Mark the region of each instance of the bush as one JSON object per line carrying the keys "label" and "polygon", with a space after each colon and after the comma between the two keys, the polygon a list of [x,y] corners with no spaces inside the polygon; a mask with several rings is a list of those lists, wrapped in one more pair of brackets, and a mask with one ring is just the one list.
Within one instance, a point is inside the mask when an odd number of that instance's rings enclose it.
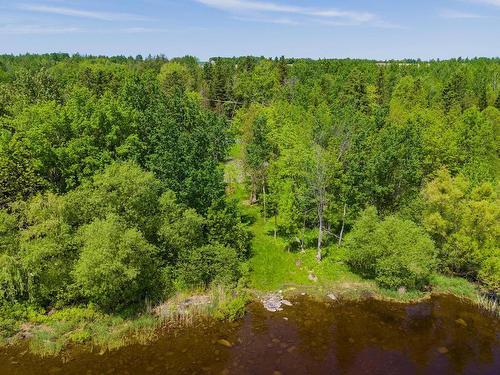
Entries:
{"label": "bush", "polygon": [[129,227],[137,227],[145,236],[149,240],[155,238],[158,229],[159,201],[162,191],[161,182],[150,172],[146,172],[133,162],[116,162],[106,167],[103,171],[95,174],[90,182],[69,194],[68,203],[72,204],[71,211],[80,213],[85,224],[89,223],[96,218],[104,219],[110,212],[120,216]]}
{"label": "bush", "polygon": [[226,285],[234,284],[238,279],[240,275],[238,253],[232,248],[217,244],[211,244],[185,252],[181,255],[179,273],[179,280],[187,286],[202,286],[207,287],[210,283]]}
{"label": "bush", "polygon": [[379,221],[377,211],[374,207],[368,207],[361,215],[357,221],[352,231],[346,237],[344,244],[349,265],[358,273],[365,278],[376,278],[376,262],[382,255],[380,246],[376,246],[372,241],[372,236],[375,231]]}
{"label": "bush", "polygon": [[411,289],[420,289],[428,283],[431,273],[434,268],[434,246],[432,241],[421,228],[411,221],[402,219],[395,216],[390,216],[380,221],[375,208],[371,207],[364,211],[355,224],[351,233],[347,236],[344,244],[348,263],[354,271],[367,278],[375,279],[380,286],[394,289],[400,287],[405,287]]}
{"label": "bush", "polygon": [[117,216],[111,215],[104,220],[97,220],[81,228],[80,237],[82,244],[81,254],[74,271],[75,280],[82,288],[82,292],[87,299],[106,309],[115,309],[132,302],[142,301],[146,298],[153,298],[163,289],[159,281],[161,277],[157,261],[157,252],[155,247],[148,243],[136,228],[127,228]]}
{"label": "bush", "polygon": [[193,209],[188,209],[177,203],[175,193],[168,191],[161,196],[159,201],[161,220],[161,224],[158,230],[159,244],[160,252],[163,259],[173,262],[182,250],[200,246],[204,243],[204,218]]}
{"label": "bush", "polygon": [[29,316],[34,314],[34,310],[33,308],[20,303],[0,303],[0,339],[10,337],[18,331],[20,326]]}
{"label": "bush", "polygon": [[212,243],[219,243],[237,250],[238,255],[241,259],[248,258],[250,251],[250,246],[252,238],[252,234],[242,222],[242,218],[238,209],[237,202],[234,200],[218,199],[209,209],[207,215],[207,222],[208,240]]}
{"label": "bush", "polygon": [[424,188],[422,194],[425,204],[423,219],[424,226],[437,245],[437,256],[439,269],[445,273],[480,280],[489,288],[498,287],[498,268],[497,264],[498,250],[500,207],[497,191],[491,183],[486,182],[474,187],[462,176],[454,177],[445,169],[439,171],[436,178],[428,183]]}
{"label": "bush", "polygon": [[26,292],[26,282],[23,270],[21,265],[15,258],[5,254],[0,254],[0,303],[7,301],[15,301]]}
{"label": "bush", "polygon": [[229,301],[225,301],[218,306],[217,310],[213,314],[216,319],[229,321],[232,322],[244,317],[247,301],[246,295],[239,295],[234,297],[230,297]]}
{"label": "bush", "polygon": [[17,252],[18,248],[18,240],[17,236],[18,234],[17,226],[18,224],[16,218],[8,213],[4,210],[0,210],[0,254],[13,254]]}
{"label": "bush", "polygon": [[65,196],[59,196],[52,193],[34,196],[29,202],[20,205],[22,229],[19,236],[19,258],[23,268],[27,273],[28,290],[30,301],[45,306],[60,304],[70,299],[72,280],[71,273],[78,255],[78,250],[74,238],[73,226],[67,221],[68,213],[67,201]]}
{"label": "bush", "polygon": [[486,288],[496,293],[500,293],[500,254],[495,256],[489,256],[483,263],[479,275],[480,280],[485,284]]}

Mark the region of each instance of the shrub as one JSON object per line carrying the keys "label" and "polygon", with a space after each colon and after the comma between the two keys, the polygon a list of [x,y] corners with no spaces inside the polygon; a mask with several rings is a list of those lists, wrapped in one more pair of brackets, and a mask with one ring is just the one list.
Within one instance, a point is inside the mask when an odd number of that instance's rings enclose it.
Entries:
{"label": "shrub", "polygon": [[75,243],[73,229],[67,219],[68,211],[66,198],[52,193],[46,193],[32,198],[29,202],[21,205],[22,229],[19,236],[19,255],[20,261],[28,276],[28,290],[30,301],[45,306],[59,304],[69,296],[72,279],[71,272],[78,255],[78,250]]}
{"label": "shrub", "polygon": [[110,212],[120,216],[129,227],[138,227],[148,240],[154,238],[158,227],[159,201],[162,191],[161,182],[150,172],[146,172],[133,162],[116,162],[106,167],[103,171],[95,174],[90,182],[79,189],[70,193],[68,201],[72,201],[72,211],[80,212],[86,224],[97,218],[104,219]]}
{"label": "shrub", "polygon": [[188,209],[177,203],[175,193],[168,191],[161,196],[159,201],[161,220],[161,224],[158,230],[159,244],[161,256],[165,259],[171,261],[175,260],[179,253],[184,249],[201,246],[205,240],[204,235],[204,218],[193,209]]}
{"label": "shrub", "polygon": [[237,295],[239,296],[230,297],[228,301],[225,301],[221,303],[213,314],[216,319],[222,320],[226,320],[232,322],[244,317],[247,301],[246,295]]}
{"label": "shrub", "polygon": [[428,283],[431,273],[434,268],[434,246],[432,241],[421,228],[411,221],[394,216],[390,216],[380,220],[374,208],[368,208],[363,213],[354,226],[352,232],[348,235],[344,244],[348,263],[355,271],[365,277],[375,279],[380,286],[394,289],[402,286],[411,289],[420,289]]}
{"label": "shrub", "polygon": [[179,273],[180,280],[187,286],[207,286],[212,283],[226,285],[235,283],[238,279],[240,275],[238,253],[232,248],[217,244],[211,244],[185,252],[181,255]]}
{"label": "shrub", "polygon": [[21,264],[13,257],[5,254],[0,254],[0,303],[7,301],[15,301],[24,294],[26,290],[26,286],[24,274]]}
{"label": "shrub", "polygon": [[242,219],[235,200],[218,199],[209,209],[207,215],[207,222],[208,240],[212,243],[219,243],[237,250],[238,256],[242,259],[248,257],[252,237],[251,233],[242,222]]}
{"label": "shrub", "polygon": [[9,254],[13,254],[17,252],[18,244],[18,239],[17,222],[16,218],[8,213],[4,210],[0,210],[0,254],[4,253]]}
{"label": "shrub", "polygon": [[378,217],[376,207],[368,207],[361,215],[357,221],[353,229],[346,238],[344,244],[349,265],[365,278],[375,278],[376,274],[376,260],[382,256],[381,251],[381,247],[372,242],[372,238],[378,224]]}
{"label": "shrub", "polygon": [[[483,263],[479,275],[480,280],[483,282],[488,289],[497,293],[500,293],[500,254],[495,256],[489,256]],[[499,252],[497,249],[497,253]]]}
{"label": "shrub", "polygon": [[462,176],[452,177],[448,171],[443,169],[438,172],[437,177],[425,186],[422,193],[425,203],[423,218],[424,226],[437,245],[438,265],[441,271],[459,276],[480,280],[489,288],[498,288],[498,259],[498,240],[500,232],[500,207],[497,191],[491,183],[487,182],[471,188],[471,183]]}
{"label": "shrub", "polygon": [[156,257],[157,253],[156,248],[147,242],[139,231],[134,228],[127,228],[117,216],[111,215],[103,220],[97,220],[81,228],[80,237],[82,244],[81,254],[74,271],[75,280],[82,288],[82,293],[91,301],[106,309],[116,309],[128,303],[140,301],[154,296],[163,289],[158,281],[161,277]]}

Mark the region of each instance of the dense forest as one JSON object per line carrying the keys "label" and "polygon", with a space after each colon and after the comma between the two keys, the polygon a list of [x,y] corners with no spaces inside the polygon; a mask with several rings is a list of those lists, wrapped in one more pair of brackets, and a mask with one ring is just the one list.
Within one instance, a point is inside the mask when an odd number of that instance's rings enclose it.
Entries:
{"label": "dense forest", "polygon": [[[89,304],[110,312],[162,302],[178,291],[221,285],[231,288],[244,285],[252,253],[251,221],[241,210],[242,205],[257,206],[261,216],[273,229],[270,235],[285,240],[287,252],[313,252],[319,263],[335,254],[355,273],[385,288],[427,290],[432,273],[463,277],[489,292],[500,292],[500,207],[499,202],[500,60],[399,61],[274,59],[252,57],[214,58],[204,63],[192,57],[169,59],[162,57],[88,57],[54,54],[48,55],[0,56],[0,308],[4,313],[30,306],[46,309]],[[223,171],[236,156],[242,167],[243,194],[236,194],[235,179]]]}

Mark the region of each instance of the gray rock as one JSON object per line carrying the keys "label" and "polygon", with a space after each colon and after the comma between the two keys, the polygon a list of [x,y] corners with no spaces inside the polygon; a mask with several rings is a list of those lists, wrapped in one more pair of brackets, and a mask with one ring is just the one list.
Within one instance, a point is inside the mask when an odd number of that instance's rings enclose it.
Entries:
{"label": "gray rock", "polygon": [[282,311],[282,305],[291,306],[293,306],[291,302],[287,300],[284,300],[280,290],[279,292],[266,295],[262,300],[263,305],[265,309],[271,312]]}
{"label": "gray rock", "polygon": [[335,294],[331,293],[327,295],[330,299],[335,301],[338,300],[337,296]]}
{"label": "gray rock", "polygon": [[310,281],[317,282],[318,280],[317,276],[314,273],[310,272],[308,276],[308,278]]}

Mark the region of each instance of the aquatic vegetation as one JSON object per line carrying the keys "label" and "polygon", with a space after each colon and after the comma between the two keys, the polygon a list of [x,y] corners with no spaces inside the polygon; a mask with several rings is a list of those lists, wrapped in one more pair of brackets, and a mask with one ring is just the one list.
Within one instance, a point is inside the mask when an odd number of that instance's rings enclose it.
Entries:
{"label": "aquatic vegetation", "polygon": [[478,295],[476,298],[476,304],[482,309],[490,313],[497,318],[500,318],[500,302],[496,299],[486,296],[482,295]]}
{"label": "aquatic vegetation", "polygon": [[[160,373],[191,374],[200,370],[212,374],[227,373],[301,373],[330,374],[334,371],[345,373],[356,373],[360,368],[360,358],[364,359],[361,370],[376,373],[413,373],[416,369],[426,373],[441,373],[443,368],[449,368],[458,373],[468,373],[470,368],[486,373],[494,373],[500,353],[497,337],[500,328],[498,319],[482,312],[474,303],[449,295],[435,296],[419,303],[397,303],[372,299],[349,301],[319,300],[298,294],[291,301],[291,306],[283,306],[283,311],[269,312],[258,302],[250,303],[243,318],[235,322],[221,321],[210,319],[200,321],[196,325],[179,327],[175,330],[159,330],[156,338],[145,345],[135,344],[118,348],[111,352],[97,350],[92,353],[73,352],[61,357],[49,357],[42,361],[19,348],[0,349],[0,373],[15,373],[34,375],[53,372],[64,373],[105,373],[109,372],[122,373]],[[137,324],[146,327],[150,325],[147,318]]]}

